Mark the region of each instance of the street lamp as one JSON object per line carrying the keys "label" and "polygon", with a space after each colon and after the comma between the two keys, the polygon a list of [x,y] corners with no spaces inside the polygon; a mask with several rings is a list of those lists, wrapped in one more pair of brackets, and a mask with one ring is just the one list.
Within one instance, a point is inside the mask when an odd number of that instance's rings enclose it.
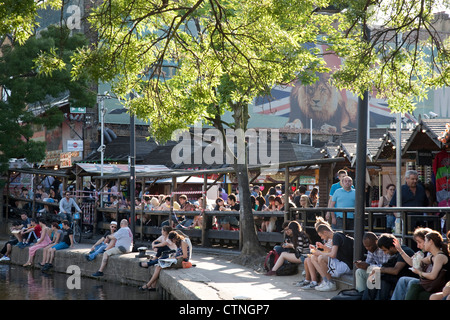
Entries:
{"label": "street lamp", "polygon": [[[101,130],[101,142],[99,148],[96,150],[101,153],[101,176],[103,179],[104,171],[104,155],[106,147],[104,139],[105,130],[104,123],[104,117],[106,113],[106,109],[104,105],[104,100],[106,99],[110,99],[112,98],[107,91],[102,95],[98,95],[98,101],[100,104],[100,108]],[[103,197],[101,197],[100,202],[102,208],[103,206]]]}

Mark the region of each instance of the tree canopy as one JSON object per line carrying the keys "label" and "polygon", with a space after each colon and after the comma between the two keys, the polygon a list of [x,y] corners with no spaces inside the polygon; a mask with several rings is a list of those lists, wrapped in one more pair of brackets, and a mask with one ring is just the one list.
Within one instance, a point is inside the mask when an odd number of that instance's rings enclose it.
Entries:
{"label": "tree canopy", "polygon": [[[361,96],[367,90],[387,100],[392,110],[406,112],[414,108],[414,99],[422,99],[429,89],[438,86],[448,85],[449,75],[448,43],[432,27],[433,11],[437,6],[449,0],[421,2],[397,0],[368,1],[350,0],[321,1],[298,0],[183,0],[179,1],[111,0],[104,2],[90,13],[89,21],[99,36],[98,45],[77,51],[74,57],[73,75],[77,77],[86,73],[96,80],[110,83],[114,93],[126,101],[128,108],[139,117],[149,121],[151,134],[160,141],[168,140],[177,129],[186,129],[200,119],[222,130],[226,126],[245,130],[248,122],[248,105],[255,97],[269,94],[274,85],[289,85],[298,79],[304,84],[315,82],[319,73],[330,72],[324,61],[324,55],[336,54],[345,61],[333,74],[332,81],[339,89],[347,89]],[[248,176],[242,175],[239,181],[241,198],[247,198]],[[220,116],[227,110],[232,111],[234,123],[224,123]],[[327,44],[330,51],[320,53],[312,44]],[[239,167],[234,164],[237,173],[247,174],[246,166]],[[244,237],[252,233],[249,226],[243,231]],[[134,100],[126,99],[131,92],[136,93]],[[244,210],[251,218],[251,210],[245,206]]]}
{"label": "tree canopy", "polygon": [[62,0],[0,0],[0,35],[5,35],[10,34],[14,40],[21,44],[22,44],[35,33],[35,29],[38,25],[37,21],[38,14],[38,10],[46,8],[61,9],[62,4]]}
{"label": "tree canopy", "polygon": [[[45,142],[39,142],[31,139],[37,126],[44,126],[49,129],[60,124],[63,119],[63,114],[58,108],[50,105],[51,99],[59,99],[68,94],[71,106],[94,106],[96,99],[96,94],[89,91],[86,80],[82,78],[76,81],[72,81],[71,74],[70,58],[75,49],[86,44],[86,38],[80,34],[69,37],[69,30],[65,28],[49,27],[48,30],[42,32],[39,37],[30,37],[21,45],[8,46],[4,44],[0,61],[0,84],[4,95],[0,103],[0,111],[2,115],[0,122],[0,161],[2,173],[7,167],[9,158],[26,158],[30,162],[39,162],[45,157]],[[37,65],[39,57],[52,54],[57,61],[58,67],[48,74],[41,73]]]}

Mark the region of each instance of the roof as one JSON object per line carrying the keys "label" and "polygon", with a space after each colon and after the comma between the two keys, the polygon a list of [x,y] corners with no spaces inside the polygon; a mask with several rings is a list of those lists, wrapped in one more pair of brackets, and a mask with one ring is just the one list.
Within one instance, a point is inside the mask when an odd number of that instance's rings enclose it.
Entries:
{"label": "roof", "polygon": [[[130,154],[130,136],[119,136],[110,143],[106,145],[104,156],[104,161],[127,162]],[[136,157],[136,163],[140,163],[143,162],[146,156],[154,151],[158,146],[154,140],[150,139],[148,141],[146,137],[135,137]],[[82,161],[90,162],[101,161],[101,153],[95,150]]]}
{"label": "roof", "polygon": [[450,118],[443,118],[441,119],[421,119],[415,128],[411,135],[407,141],[403,150],[403,154],[409,151],[439,151],[444,148],[444,144],[438,139],[442,134],[445,130],[447,123],[450,123]]}

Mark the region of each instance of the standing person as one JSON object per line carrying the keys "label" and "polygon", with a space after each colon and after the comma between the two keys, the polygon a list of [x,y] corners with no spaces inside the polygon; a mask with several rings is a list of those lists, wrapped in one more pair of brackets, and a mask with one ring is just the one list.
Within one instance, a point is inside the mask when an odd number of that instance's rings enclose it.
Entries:
{"label": "standing person", "polygon": [[319,194],[318,196],[319,189],[317,187],[313,187],[309,195],[310,200],[313,206],[313,207],[317,207],[319,199]]}
{"label": "standing person", "polygon": [[76,208],[75,209],[78,213],[82,213],[81,209],[79,207],[73,198],[71,198],[70,192],[66,192],[64,198],[60,201],[59,205],[60,211],[58,215],[63,219],[68,220],[70,223],[72,219],[71,214],[72,207]]}
{"label": "standing person", "polygon": [[301,264],[304,260],[306,254],[309,254],[309,249],[310,241],[309,237],[306,232],[303,231],[301,225],[296,221],[291,221],[288,225],[285,231],[287,237],[287,241],[282,245],[283,249],[292,249],[293,252],[284,251],[280,255],[272,269],[273,270],[268,271],[266,275],[276,275],[276,271],[283,265],[285,261],[291,262],[297,264]]}
{"label": "standing person", "polygon": [[310,198],[306,195],[302,195],[300,198],[299,203],[300,201],[300,207],[303,208],[313,208],[313,204],[311,203]]}
{"label": "standing person", "polygon": [[296,190],[294,194],[294,198],[293,201],[296,206],[296,207],[300,207],[300,200],[301,196],[306,194],[307,189],[306,186],[302,185],[300,185],[297,190]]}
{"label": "standing person", "polygon": [[[99,277],[104,275],[103,271],[107,265],[109,257],[113,255],[125,254],[131,252],[133,244],[133,234],[128,226],[128,222],[126,219],[122,219],[120,223],[120,229],[113,234],[107,236],[108,240],[112,240],[110,244],[106,250],[103,254],[103,258],[99,270],[91,275],[95,277]],[[112,247],[113,242],[114,246]]]}
{"label": "standing person", "polygon": [[331,204],[332,198],[336,190],[343,187],[342,180],[344,177],[348,175],[347,171],[342,169],[337,172],[338,178],[339,181],[333,184],[332,185],[330,189],[328,205],[328,207],[333,207],[329,204]]}
{"label": "standing person", "polygon": [[[425,207],[429,205],[428,198],[426,194],[425,189],[418,181],[418,172],[414,170],[408,170],[405,174],[405,184],[401,186],[401,194],[402,202],[401,207]],[[399,190],[396,190],[389,204],[391,207],[395,207],[397,205],[396,194]]]}
{"label": "standing person", "polygon": [[315,269],[321,276],[323,280],[322,283],[315,287],[315,290],[322,291],[332,291],[336,290],[336,285],[332,278],[333,277],[339,277],[344,274],[351,272],[353,265],[353,246],[354,242],[353,239],[340,232],[334,232],[328,224],[319,224],[317,228],[317,232],[321,239],[325,242],[332,238],[332,245],[331,250],[328,251],[324,250],[322,251],[317,248],[312,248],[311,253],[319,259],[312,259]]}
{"label": "standing person", "polygon": [[[331,208],[335,207],[340,208],[355,208],[355,200],[356,190],[352,187],[353,181],[350,176],[346,176],[342,178],[342,188],[337,189],[334,193],[332,197],[332,201],[330,203]],[[343,212],[331,212],[331,225],[333,229],[343,229]],[[347,224],[345,227],[349,229],[353,229],[353,220],[354,216],[353,212],[348,212],[346,218],[347,216]]]}
{"label": "standing person", "polygon": [[[396,188],[394,184],[388,184],[386,188],[386,195],[384,195],[379,199],[379,203],[378,207],[382,208],[383,207],[389,207],[389,205],[395,193]],[[395,227],[395,217],[393,213],[387,213],[386,216],[386,227],[388,231],[393,230]]]}
{"label": "standing person", "polygon": [[378,247],[378,238],[376,234],[372,232],[366,232],[363,237],[362,241],[364,246],[367,251],[367,256],[365,261],[355,261],[355,265],[356,269],[355,273],[356,291],[363,292],[367,287],[366,283],[367,283],[368,274],[373,266],[380,267],[389,260],[390,256],[389,254],[385,253],[382,249]]}
{"label": "standing person", "polygon": [[33,264],[34,257],[38,249],[47,247],[51,242],[50,236],[51,232],[51,229],[47,227],[46,222],[42,219],[38,218],[38,222],[41,228],[40,236],[36,243],[29,248],[29,256],[27,262],[23,265],[24,267],[29,266]]}
{"label": "standing person", "polygon": [[73,248],[74,244],[73,234],[73,230],[70,228],[70,224],[68,220],[63,220],[62,223],[62,240],[58,243],[54,245],[49,249],[47,258],[44,262],[44,267],[43,265],[42,271],[45,271],[53,267],[52,263],[55,255],[56,250],[61,250],[69,248]]}

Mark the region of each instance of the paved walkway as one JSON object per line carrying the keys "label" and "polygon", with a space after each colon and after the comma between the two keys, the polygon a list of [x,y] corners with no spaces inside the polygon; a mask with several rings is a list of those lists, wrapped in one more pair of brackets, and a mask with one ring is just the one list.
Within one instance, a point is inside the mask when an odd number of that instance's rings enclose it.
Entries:
{"label": "paved walkway", "polygon": [[[262,300],[326,300],[336,295],[339,290],[349,287],[342,283],[338,285],[338,290],[333,292],[321,292],[314,290],[302,290],[292,284],[303,278],[300,273],[293,276],[267,276],[263,273],[259,273],[253,270],[231,262],[233,255],[224,249],[216,250],[207,250],[203,248],[194,248],[191,262],[197,266],[187,269],[163,270],[160,276],[159,285],[163,287],[165,294],[169,293],[173,298],[181,300],[228,300],[239,299]],[[152,269],[139,268],[138,262],[146,259],[137,257],[138,253],[131,253],[119,256],[115,256],[111,258],[105,271],[105,276],[100,279],[106,281],[113,281],[135,285],[142,285],[150,278]],[[92,245],[88,243],[82,243],[71,249],[57,251],[53,271],[58,272],[66,272],[68,265],[79,265],[83,276],[89,276],[96,271],[100,264],[100,257],[91,262],[87,262],[83,257]],[[28,254],[28,249],[14,248],[11,263],[22,265],[26,261]],[[41,259],[39,249],[35,259],[36,266]],[[3,248],[4,241],[0,240],[0,244]],[[152,253],[148,249],[147,254]]]}

